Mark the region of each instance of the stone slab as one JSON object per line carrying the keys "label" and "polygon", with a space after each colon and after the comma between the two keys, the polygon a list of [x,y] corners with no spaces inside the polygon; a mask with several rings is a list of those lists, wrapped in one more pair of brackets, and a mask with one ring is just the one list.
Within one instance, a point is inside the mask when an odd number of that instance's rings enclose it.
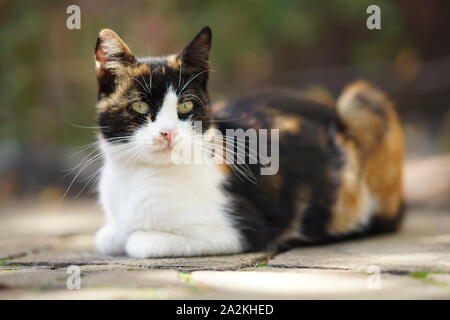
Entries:
{"label": "stone slab", "polygon": [[433,214],[418,211],[409,213],[407,217],[403,228],[400,232],[388,235],[372,237],[322,246],[304,247],[294,249],[277,256],[269,262],[267,266],[285,268],[304,268],[350,270],[364,272],[373,266],[379,267],[382,272],[403,273],[419,270],[437,270],[450,272],[450,212],[440,212]]}

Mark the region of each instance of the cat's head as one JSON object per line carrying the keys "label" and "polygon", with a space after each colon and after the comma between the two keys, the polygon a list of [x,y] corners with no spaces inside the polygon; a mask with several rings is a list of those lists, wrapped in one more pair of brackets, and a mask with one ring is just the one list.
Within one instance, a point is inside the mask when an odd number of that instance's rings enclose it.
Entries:
{"label": "cat's head", "polygon": [[210,103],[207,88],[209,65],[208,57],[211,45],[211,31],[209,27],[204,27],[190,43],[179,53],[161,57],[136,58],[125,42],[112,30],[104,29],[99,34],[95,51],[96,63],[95,67],[99,88],[96,108],[102,148],[107,155],[119,161],[126,161],[130,163],[163,164],[172,162],[174,148],[181,145],[196,144],[195,140],[209,127]]}

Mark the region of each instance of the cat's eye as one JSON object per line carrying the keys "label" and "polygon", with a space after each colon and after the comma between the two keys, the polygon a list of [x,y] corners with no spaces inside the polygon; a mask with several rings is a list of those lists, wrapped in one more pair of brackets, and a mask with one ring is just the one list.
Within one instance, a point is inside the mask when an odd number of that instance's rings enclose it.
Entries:
{"label": "cat's eye", "polygon": [[141,114],[147,114],[149,110],[149,105],[145,102],[141,101],[137,101],[133,103],[132,104],[131,106],[133,110]]}
{"label": "cat's eye", "polygon": [[193,105],[194,105],[192,101],[183,101],[185,102],[180,102],[177,107],[178,111],[180,114],[184,114],[189,112],[193,109]]}

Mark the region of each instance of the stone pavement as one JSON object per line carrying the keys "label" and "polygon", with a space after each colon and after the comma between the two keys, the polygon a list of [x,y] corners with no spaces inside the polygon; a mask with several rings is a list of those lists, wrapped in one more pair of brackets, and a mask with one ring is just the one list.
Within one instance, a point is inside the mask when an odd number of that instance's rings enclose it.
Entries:
{"label": "stone pavement", "polygon": [[[26,202],[13,205],[1,205],[0,210],[0,299],[422,299],[450,299],[450,212],[442,210],[409,210],[402,232],[395,234],[369,238],[323,246],[297,248],[275,256],[263,252],[237,255],[209,257],[135,260],[124,257],[107,257],[96,253],[93,247],[94,233],[103,220],[102,215],[95,202],[83,201],[68,201],[57,204],[47,205]],[[67,283],[72,286],[77,283],[73,270],[80,273],[80,289],[67,289]],[[79,269],[67,268],[78,265]]]}

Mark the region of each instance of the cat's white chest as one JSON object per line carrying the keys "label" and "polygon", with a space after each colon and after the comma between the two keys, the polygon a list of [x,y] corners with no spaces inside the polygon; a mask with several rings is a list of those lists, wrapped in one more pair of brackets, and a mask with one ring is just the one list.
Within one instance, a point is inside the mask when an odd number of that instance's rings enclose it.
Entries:
{"label": "cat's white chest", "polygon": [[240,248],[237,231],[233,228],[233,223],[226,214],[227,208],[230,204],[222,189],[223,177],[218,168],[212,165],[176,165],[144,167],[119,167],[113,164],[106,164],[102,172],[99,188],[100,200],[107,215],[107,224],[113,224],[124,238],[136,231],[143,230],[197,239],[213,239],[218,236],[224,235],[229,238],[235,248]]}

